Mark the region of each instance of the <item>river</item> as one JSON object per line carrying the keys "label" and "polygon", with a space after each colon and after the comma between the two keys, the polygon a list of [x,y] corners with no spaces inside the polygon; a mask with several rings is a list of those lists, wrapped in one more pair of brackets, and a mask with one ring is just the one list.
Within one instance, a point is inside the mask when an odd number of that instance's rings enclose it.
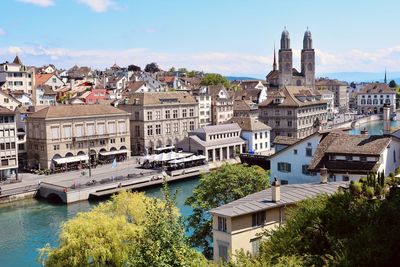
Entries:
{"label": "river", "polygon": [[[33,199],[29,199],[5,205],[0,208],[0,267],[13,267],[40,266],[34,262],[38,254],[36,249],[42,247],[47,243],[56,246],[58,235],[61,223],[74,216],[79,212],[87,211],[98,203],[85,201],[68,205],[62,205],[50,204],[46,201],[42,201]],[[184,217],[190,215],[192,211],[190,207],[184,205],[186,198],[192,195],[192,191],[198,183],[198,179],[192,179],[171,184],[170,189],[172,193],[178,188],[177,205]],[[382,134],[383,124],[382,120],[362,125],[356,129],[351,130],[349,134],[359,134],[361,129],[367,129],[370,135],[378,135]],[[159,187],[146,190],[146,195],[154,197],[161,197],[162,195]],[[392,127],[397,126],[397,122],[392,122]]]}
{"label": "river", "polygon": [[[38,254],[36,249],[43,247],[46,243],[50,243],[54,247],[57,243],[58,235],[61,223],[74,216],[79,212],[86,211],[95,206],[99,202],[94,202],[84,201],[73,204],[66,205],[60,204],[50,204],[44,200],[28,199],[4,205],[0,209],[0,267],[16,267],[39,266],[35,261]],[[187,217],[192,211],[189,206],[184,205],[186,198],[192,195],[192,191],[198,183],[198,178],[179,182],[169,185],[171,193],[178,190],[177,201],[177,205],[183,216]],[[154,197],[162,197],[162,193],[160,187],[149,189],[145,191],[146,195]]]}

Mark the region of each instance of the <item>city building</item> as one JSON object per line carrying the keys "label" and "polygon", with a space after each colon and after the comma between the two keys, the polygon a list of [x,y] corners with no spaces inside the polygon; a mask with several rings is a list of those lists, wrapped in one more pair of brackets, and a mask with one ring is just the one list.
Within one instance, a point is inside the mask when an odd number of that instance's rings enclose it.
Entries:
{"label": "city building", "polygon": [[17,130],[15,118],[15,112],[3,107],[0,107],[0,180],[13,179],[17,179],[18,170],[18,152],[16,144],[17,142]]}
{"label": "city building", "polygon": [[215,262],[226,261],[235,258],[236,253],[242,250],[255,256],[259,251],[260,244],[264,230],[272,230],[282,225],[286,219],[286,211],[297,203],[308,198],[314,197],[320,194],[326,194],[330,195],[338,191],[339,188],[348,186],[347,182],[321,183],[286,185],[280,185],[279,181],[272,182],[272,187],[234,201],[213,209],[209,211],[212,217],[213,247],[213,257]]}
{"label": "city building", "polygon": [[37,86],[41,86],[45,85],[50,86],[52,90],[59,88],[65,85],[63,81],[54,73],[40,73],[35,75],[35,85]]}
{"label": "city building", "polygon": [[202,127],[190,132],[188,137],[184,138],[181,142],[178,142],[177,146],[178,150],[182,150],[186,152],[191,152],[200,155],[204,155],[208,161],[213,162],[234,159],[241,153],[246,150],[245,144],[246,142],[240,137],[241,129],[237,123],[229,123],[227,124],[211,125]]}
{"label": "city building", "polygon": [[273,69],[266,77],[270,87],[274,87],[281,88],[285,86],[304,86],[309,89],[314,89],[315,83],[315,52],[312,45],[312,39],[311,32],[307,29],[304,35],[303,42],[303,48],[301,51],[301,72],[298,72],[293,66],[293,54],[291,49],[289,32],[285,28],[281,35],[280,46],[278,57],[278,70],[277,67],[275,49],[274,50],[274,54]]}
{"label": "city building", "polygon": [[269,152],[271,148],[270,139],[270,135],[271,127],[259,121],[257,117],[234,117],[228,121],[231,123],[237,123],[241,129],[241,136],[246,142],[246,147],[247,151],[243,151],[252,154],[261,154]]}
{"label": "city building", "polygon": [[22,105],[22,103],[14,97],[11,95],[6,92],[8,91],[4,91],[0,90],[0,107],[4,107],[13,111],[15,111],[16,108]]}
{"label": "city building", "polygon": [[328,90],[334,93],[334,105],[341,110],[345,110],[349,105],[348,92],[348,87],[347,83],[332,79],[323,78],[319,78],[315,83],[315,86],[317,90]]}
{"label": "city building", "polygon": [[54,92],[50,86],[43,85],[41,86],[36,87],[36,98],[35,105],[39,106],[44,105],[56,105],[57,92],[56,94],[55,90]]}
{"label": "city building", "polygon": [[394,90],[384,83],[370,83],[360,90],[357,94],[357,107],[358,113],[363,114],[382,114],[384,109],[384,105],[388,105],[392,114],[396,111],[396,94]]}
{"label": "city building", "polygon": [[192,94],[198,103],[199,117],[199,128],[206,126],[211,124],[212,120],[212,100],[211,102],[212,97],[209,95],[207,86],[204,86],[192,91]]}
{"label": "city building", "polygon": [[321,95],[321,99],[325,101],[327,104],[327,114],[329,119],[333,118],[333,117],[335,113],[335,100],[334,93],[331,91],[326,89],[324,90],[320,90],[317,92]]}
{"label": "city building", "polygon": [[208,87],[208,91],[211,97],[212,117],[212,124],[214,125],[221,124],[226,122],[233,117],[233,104],[234,100],[233,96],[229,93],[223,85],[213,85]]}
{"label": "city building", "polygon": [[23,64],[18,56],[16,56],[13,62],[7,62],[0,64],[0,84],[3,83],[2,88],[7,89],[11,91],[21,90],[26,93],[32,95],[33,93],[33,89],[35,85],[34,74],[34,68],[29,68]]}
{"label": "city building", "polygon": [[285,86],[283,89],[276,91],[270,93],[267,100],[259,104],[259,120],[272,127],[271,136],[272,140],[277,136],[281,135],[290,137],[301,138],[307,137],[316,131],[326,128],[327,118],[327,103],[321,99],[321,95],[312,90],[307,89],[303,86]]}
{"label": "city building", "polygon": [[130,156],[130,150],[129,113],[111,106],[105,105],[59,105],[57,106],[48,106],[37,111],[31,114],[27,117],[27,148],[28,166],[34,168],[55,169],[59,167],[67,167],[71,165],[88,162],[89,160],[93,164],[99,161],[109,161],[115,158],[119,160],[125,159]]}
{"label": "city building", "polygon": [[131,149],[135,155],[146,154],[151,154],[168,148],[172,148],[181,140],[188,135],[188,132],[198,128],[198,104],[193,96],[186,92],[150,92],[146,93],[133,93],[121,100],[117,107],[130,113]]}
{"label": "city building", "polygon": [[233,116],[236,117],[249,117],[258,118],[259,114],[258,105],[250,100],[244,100],[246,99],[240,100],[236,99],[234,102],[233,111]]}

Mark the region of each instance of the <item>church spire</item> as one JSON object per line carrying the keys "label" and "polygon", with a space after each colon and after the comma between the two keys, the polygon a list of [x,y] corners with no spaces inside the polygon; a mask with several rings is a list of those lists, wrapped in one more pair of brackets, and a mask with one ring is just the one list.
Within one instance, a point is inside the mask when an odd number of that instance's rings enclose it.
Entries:
{"label": "church spire", "polygon": [[274,46],[274,54],[273,69],[274,71],[277,70],[276,56],[275,43]]}
{"label": "church spire", "polygon": [[386,85],[387,83],[387,78],[386,71],[386,67],[385,69],[384,82]]}

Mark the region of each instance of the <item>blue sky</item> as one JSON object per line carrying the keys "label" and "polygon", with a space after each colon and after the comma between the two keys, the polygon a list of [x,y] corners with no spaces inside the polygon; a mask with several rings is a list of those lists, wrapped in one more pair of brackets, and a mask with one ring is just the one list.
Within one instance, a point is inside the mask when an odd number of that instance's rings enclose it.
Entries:
{"label": "blue sky", "polygon": [[232,75],[252,76],[262,78],[271,68],[274,42],[278,48],[281,31],[286,26],[290,33],[292,47],[294,52],[294,66],[298,67],[303,35],[308,26],[312,32],[314,45],[317,56],[317,72],[321,74],[335,72],[383,72],[385,67],[390,71],[400,71],[400,31],[398,27],[398,12],[400,5],[399,1],[347,0],[326,1],[308,0],[277,1],[255,0],[204,0],[200,1],[168,0],[136,1],[130,0],[2,0],[0,22],[0,61],[11,60],[17,52],[26,65],[40,65],[52,63],[59,67],[68,68],[75,64],[100,68],[110,66],[115,62],[120,65],[136,64],[143,67],[146,63],[154,61],[164,68],[174,66]]}

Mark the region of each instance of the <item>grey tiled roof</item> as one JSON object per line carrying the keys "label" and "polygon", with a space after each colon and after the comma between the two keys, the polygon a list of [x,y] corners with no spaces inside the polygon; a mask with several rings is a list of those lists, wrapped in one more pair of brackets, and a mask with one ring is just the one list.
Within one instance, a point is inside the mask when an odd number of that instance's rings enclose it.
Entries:
{"label": "grey tiled roof", "polygon": [[281,198],[279,202],[272,202],[272,188],[269,188],[234,201],[211,210],[208,212],[214,214],[231,217],[239,216],[265,210],[271,209],[280,206],[290,205],[305,199],[314,197],[320,194],[326,194],[330,195],[337,191],[339,187],[347,187],[349,182],[333,182],[325,184],[317,183],[302,184],[284,185],[280,186],[280,192]]}
{"label": "grey tiled roof", "polygon": [[203,127],[195,130],[194,132],[217,133],[222,133],[234,131],[239,131],[241,130],[240,126],[236,123],[230,123],[228,124],[211,125],[205,126]]}
{"label": "grey tiled roof", "polygon": [[199,144],[204,147],[220,146],[223,145],[235,144],[239,143],[244,144],[245,142],[242,138],[238,136],[221,139],[220,139],[205,141],[201,139],[197,136],[195,135],[191,135],[193,136],[189,136],[193,141]]}

